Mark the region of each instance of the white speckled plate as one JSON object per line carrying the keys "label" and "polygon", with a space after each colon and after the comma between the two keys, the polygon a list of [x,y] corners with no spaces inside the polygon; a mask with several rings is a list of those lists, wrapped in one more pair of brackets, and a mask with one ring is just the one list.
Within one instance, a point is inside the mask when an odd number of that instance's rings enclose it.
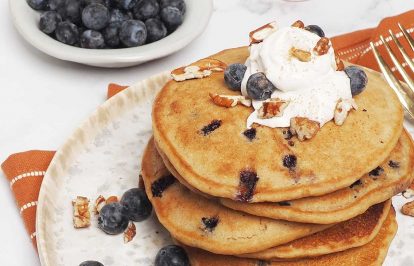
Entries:
{"label": "white speckled plate", "polygon": [[[168,234],[156,220],[155,216],[143,222],[136,223],[137,235],[131,243],[124,244],[122,235],[110,236],[103,233],[96,226],[96,218],[93,218],[91,228],[75,230],[72,224],[72,211],[71,200],[80,195],[88,197],[93,201],[100,194],[105,196],[116,195],[121,196],[124,191],[137,185],[142,152],[151,134],[151,105],[156,94],[168,79],[169,73],[163,73],[140,82],[110,99],[106,102],[79,127],[56,154],[45,176],[40,193],[37,214],[37,240],[40,259],[43,266],[77,265],[84,260],[99,260],[106,266],[125,265],[152,265],[156,254],[160,248],[171,241]],[[392,244],[384,265],[395,265],[414,266],[413,254],[414,246],[414,218],[401,215],[399,211],[403,203],[408,201],[400,196],[394,198],[399,227],[398,233]],[[410,122],[406,122],[406,126],[412,135],[414,128]]]}

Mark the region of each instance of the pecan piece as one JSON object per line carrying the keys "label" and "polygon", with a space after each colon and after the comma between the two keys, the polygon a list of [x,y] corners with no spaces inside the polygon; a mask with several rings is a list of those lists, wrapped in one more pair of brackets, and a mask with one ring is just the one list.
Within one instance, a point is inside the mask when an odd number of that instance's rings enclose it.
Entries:
{"label": "pecan piece", "polygon": [[176,81],[183,81],[191,79],[198,79],[210,76],[214,72],[221,72],[225,70],[227,66],[226,64],[219,60],[209,58],[205,59],[202,59],[188,66],[175,69],[171,73],[172,78]]}
{"label": "pecan piece", "polygon": [[335,54],[335,60],[337,68],[336,70],[339,71],[343,71],[345,68],[343,61],[339,58],[339,56]]}
{"label": "pecan piece", "polygon": [[282,100],[276,99],[271,99],[264,102],[258,111],[258,117],[264,119],[268,119],[274,117],[278,117],[282,116],[284,109],[288,106],[288,102]]}
{"label": "pecan piece", "polygon": [[95,214],[99,214],[101,209],[102,209],[102,207],[106,205],[106,199],[101,195],[100,194],[96,200],[95,199],[95,203],[94,210]]}
{"label": "pecan piece", "polygon": [[249,33],[250,44],[256,43],[260,43],[261,42],[267,37],[278,29],[276,22],[272,22],[262,26],[255,30]]}
{"label": "pecan piece", "polygon": [[347,117],[350,110],[353,109],[357,110],[357,105],[354,100],[354,99],[350,98],[352,99],[345,99],[347,100],[340,99],[337,104],[334,113],[334,120],[335,124],[339,126],[343,125],[344,122]]}
{"label": "pecan piece", "polygon": [[307,139],[310,139],[316,135],[320,128],[320,124],[318,122],[310,120],[306,118],[302,117],[295,117],[290,119],[290,130],[293,135],[297,135],[298,139],[301,141],[303,141]]}
{"label": "pecan piece", "polygon": [[292,47],[290,50],[290,55],[293,57],[297,58],[299,61],[304,62],[309,62],[311,59],[311,54],[310,52],[299,49]]}
{"label": "pecan piece", "polygon": [[315,53],[318,55],[323,55],[327,53],[330,48],[330,40],[328,38],[324,37],[322,37],[317,43],[315,47],[314,48]]}
{"label": "pecan piece", "polygon": [[89,199],[85,197],[79,196],[78,195],[76,199],[72,201],[73,209],[73,223],[75,228],[85,228],[90,226],[90,220],[89,203]]}
{"label": "pecan piece", "polygon": [[216,105],[228,108],[236,106],[237,104],[241,104],[245,106],[250,107],[252,103],[251,100],[244,96],[221,95],[210,93],[209,94],[210,97]]}
{"label": "pecan piece", "polygon": [[106,199],[106,204],[115,203],[115,202],[119,202],[118,197],[116,196],[111,196]]}
{"label": "pecan piece", "polygon": [[409,202],[403,205],[401,211],[404,215],[411,216],[413,216],[414,218],[414,201],[410,201],[412,202]]}
{"label": "pecan piece", "polygon": [[136,228],[135,224],[131,221],[130,221],[127,228],[124,232],[124,242],[125,244],[133,240],[133,239],[136,235]]}
{"label": "pecan piece", "polygon": [[294,22],[291,26],[293,27],[302,28],[303,30],[304,26],[304,23],[300,20],[298,20]]}

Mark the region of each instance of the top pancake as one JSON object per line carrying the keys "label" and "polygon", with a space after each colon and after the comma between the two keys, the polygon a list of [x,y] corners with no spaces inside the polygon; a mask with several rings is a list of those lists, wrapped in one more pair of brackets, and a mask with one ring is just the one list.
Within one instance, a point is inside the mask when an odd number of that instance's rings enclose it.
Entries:
{"label": "top pancake", "polygon": [[[209,93],[232,95],[240,94],[228,89],[224,82],[223,73],[215,73],[206,78],[181,82],[169,81],[158,95],[153,106],[153,126],[155,139],[159,148],[168,158],[172,165],[190,185],[207,194],[214,196],[235,199],[240,192],[239,187],[241,171],[246,170],[257,173],[258,180],[250,202],[261,202],[266,201],[275,202],[325,194],[350,185],[366,173],[375,168],[383,162],[396,144],[402,130],[403,110],[395,94],[381,78],[378,73],[366,70],[369,80],[368,85],[364,92],[354,98],[360,108],[350,113],[343,126],[337,126],[332,122],[327,123],[312,140],[301,142],[293,138],[294,146],[288,145],[288,141],[283,138],[282,129],[274,129],[258,125],[256,138],[251,142],[242,134],[246,129],[246,120],[253,108],[238,106],[231,108],[223,108],[212,103],[209,97]],[[224,51],[210,57],[222,61],[228,64],[245,61],[248,55],[247,48],[243,47]],[[221,126],[206,136],[199,131],[214,119],[222,121]],[[283,158],[287,155],[295,155],[297,159],[296,169],[290,170],[283,166]]]}

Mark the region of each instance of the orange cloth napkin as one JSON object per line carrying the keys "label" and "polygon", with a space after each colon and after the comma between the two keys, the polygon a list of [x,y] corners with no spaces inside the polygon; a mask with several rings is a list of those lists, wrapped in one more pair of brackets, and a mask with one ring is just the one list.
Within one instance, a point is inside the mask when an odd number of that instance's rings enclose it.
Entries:
{"label": "orange cloth napkin", "polygon": [[[48,166],[54,155],[54,151],[28,151],[11,155],[2,165],[3,170],[10,183],[11,188],[15,196],[17,204],[33,244],[36,248],[35,222],[37,201],[41,183]],[[399,21],[413,36],[414,26],[414,11],[410,11],[397,16],[388,18],[381,21],[378,27],[354,32],[335,37],[331,39],[333,45],[341,59],[356,64],[362,65],[373,69],[378,70],[377,64],[369,47],[369,41],[378,42],[380,33],[388,37],[387,30],[392,29],[395,34],[399,32],[397,25]],[[109,84],[108,89],[108,99],[127,87],[114,84]],[[384,48],[382,44],[379,48],[382,52]],[[405,47],[408,44],[404,43]]]}

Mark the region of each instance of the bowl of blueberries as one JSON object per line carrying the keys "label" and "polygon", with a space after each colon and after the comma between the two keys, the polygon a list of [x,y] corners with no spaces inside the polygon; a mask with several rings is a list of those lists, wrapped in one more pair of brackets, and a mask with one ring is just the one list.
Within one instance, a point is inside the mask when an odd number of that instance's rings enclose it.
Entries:
{"label": "bowl of blueberries", "polygon": [[21,35],[32,45],[43,52],[58,59],[94,66],[111,68],[132,66],[169,55],[183,48],[203,32],[211,16],[213,8],[212,0],[10,0],[9,2],[14,24]]}

